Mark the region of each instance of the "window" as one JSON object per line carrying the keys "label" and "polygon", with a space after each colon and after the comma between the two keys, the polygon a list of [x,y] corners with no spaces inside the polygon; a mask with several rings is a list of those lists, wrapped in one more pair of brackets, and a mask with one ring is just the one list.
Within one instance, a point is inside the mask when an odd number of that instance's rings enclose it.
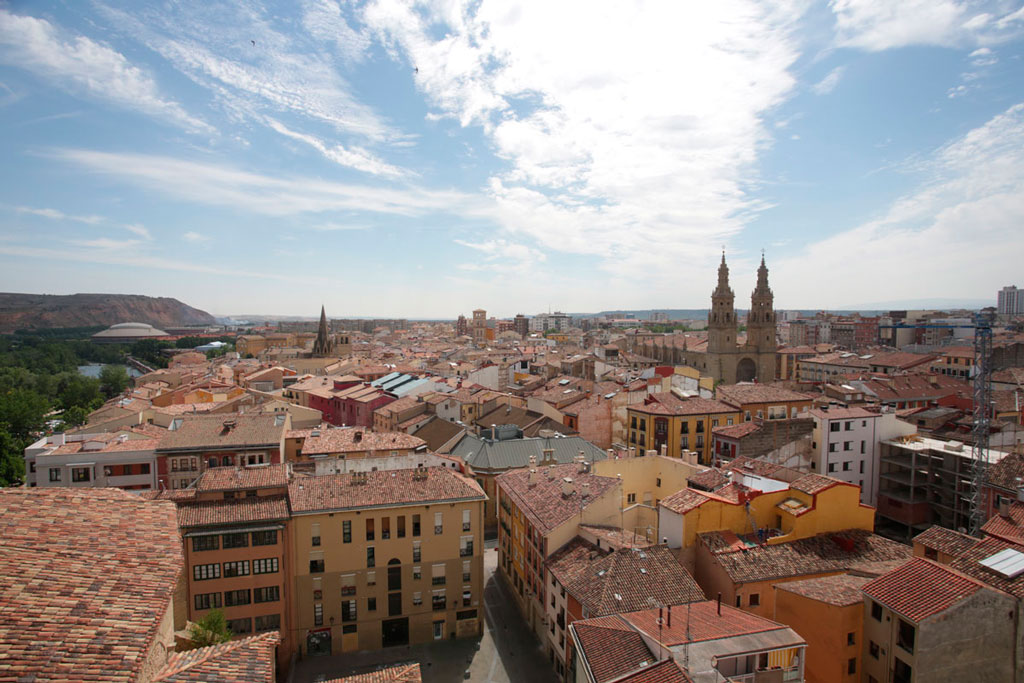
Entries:
{"label": "window", "polygon": [[381,521],[381,536],[382,540],[386,540],[390,539],[391,534],[390,527],[390,517],[384,517]]}
{"label": "window", "polygon": [[846,421],[844,425],[844,430],[847,431],[851,431],[852,429],[852,421]]}
{"label": "window", "polygon": [[420,566],[414,566],[412,572],[412,576],[413,580],[418,580],[422,578],[422,571]]}
{"label": "window", "polygon": [[355,575],[353,574],[341,575],[341,597],[350,597],[356,595]]}
{"label": "window", "polygon": [[314,606],[314,626],[321,626],[323,623],[323,607],[321,603],[315,603]]}
{"label": "window", "polygon": [[718,427],[719,425],[719,420],[717,419],[713,419],[712,422],[712,428]]}
{"label": "window", "polygon": [[348,600],[346,601],[342,601],[342,621],[357,621],[357,607],[356,600]]}
{"label": "window", "polygon": [[365,535],[367,541],[371,541],[375,540],[375,521],[371,518],[367,518],[365,521]]}
{"label": "window", "polygon": [[471,579],[471,562],[468,560],[463,560],[463,581],[468,583]]}
{"label": "window", "polygon": [[374,547],[370,546],[366,548],[366,563],[368,568],[375,566],[375,551]]}
{"label": "window", "polygon": [[274,602],[280,600],[280,590],[279,586],[270,586],[255,589],[253,598],[255,603]]}
{"label": "window", "polygon": [[460,557],[465,557],[472,556],[473,552],[473,537],[471,536],[462,536],[460,539]]}
{"label": "window", "polygon": [[464,531],[471,531],[471,511],[468,509],[463,510],[462,529]]}
{"label": "window", "polygon": [[856,658],[849,658],[847,664],[847,672],[849,675],[856,674],[857,669],[856,664]]}
{"label": "window", "polygon": [[262,531],[252,532],[252,546],[273,545],[277,544],[277,530],[266,530]]}
{"label": "window", "polygon": [[436,564],[432,566],[432,585],[445,585],[446,581],[445,570],[445,564]]}
{"label": "window", "polygon": [[869,641],[869,653],[873,659],[879,659],[880,653],[880,649],[878,644],[873,641]]}
{"label": "window", "polygon": [[661,479],[659,476],[656,480],[656,485],[657,487],[661,487]]}
{"label": "window", "polygon": [[913,625],[899,618],[899,624],[897,644],[909,653],[914,652],[916,630]]}
{"label": "window", "polygon": [[443,513],[439,512],[435,512],[435,518],[434,527],[435,535],[439,535],[443,534]]}
{"label": "window", "polygon": [[206,594],[198,594],[194,596],[194,606],[195,610],[203,610],[221,607],[221,593],[208,593]]}
{"label": "window", "polygon": [[351,521],[343,521],[343,543],[351,543],[352,539]]}
{"label": "window", "polygon": [[697,420],[696,423],[696,430],[695,430],[697,434],[702,434],[704,431],[704,421],[702,420]]}
{"label": "window", "polygon": [[415,563],[421,561],[421,541],[414,541],[413,544],[412,558]]}
{"label": "window", "polygon": [[193,579],[197,581],[211,579],[220,578],[220,565],[216,563],[193,566]]}
{"label": "window", "polygon": [[934,548],[930,548],[926,547],[924,551],[925,557],[929,559],[936,560],[938,559],[938,551]]}
{"label": "window", "polygon": [[840,430],[840,424],[837,422],[831,422],[830,425],[830,432],[839,432]]}
{"label": "window", "polygon": [[90,481],[90,469],[87,467],[74,467],[72,470],[72,482],[86,482]]}
{"label": "window", "polygon": [[232,577],[245,576],[249,575],[249,561],[243,561],[227,562],[223,563],[223,573],[224,577]]}
{"label": "window", "polygon": [[912,667],[896,657],[894,659],[893,675],[892,679],[893,683],[910,683],[913,679]]}
{"label": "window", "polygon": [[367,611],[371,612],[376,611],[377,606],[376,603],[376,597],[367,598]]}
{"label": "window", "polygon": [[833,462],[828,464],[828,472],[831,473],[835,472],[836,463]]}
{"label": "window", "polygon": [[227,591],[224,592],[224,605],[227,607],[250,604],[251,600],[251,593],[249,589],[237,589],[239,590]]}
{"label": "window", "polygon": [[257,632],[262,631],[276,630],[280,628],[280,614],[274,614],[255,617],[255,629]]}
{"label": "window", "polygon": [[851,469],[851,462],[849,461],[845,461],[842,465],[843,471],[850,471]]}
{"label": "window", "polygon": [[324,558],[314,558],[310,560],[309,565],[309,569],[310,573],[323,573],[325,570]]}
{"label": "window", "polygon": [[702,449],[704,446],[704,437],[701,433],[696,436],[696,442],[695,447],[698,449]]}
{"label": "window", "polygon": [[680,433],[685,435],[689,433],[689,423],[688,421],[685,421],[681,422],[681,429]]}
{"label": "window", "polygon": [[850,441],[845,441],[843,447],[843,451],[848,451],[852,450],[852,442]]}
{"label": "window", "polygon": [[61,482],[61,468],[49,468],[49,482]]}
{"label": "window", "polygon": [[736,598],[735,603],[736,601],[736,607],[741,607],[742,605],[742,596],[737,594]]}
{"label": "window", "polygon": [[881,622],[882,618],[882,608],[880,604],[876,602],[872,602],[871,607],[871,616],[875,621]]}
{"label": "window", "polygon": [[419,537],[421,533],[420,515],[415,513],[412,517],[412,537]]}
{"label": "window", "polygon": [[728,417],[726,421],[726,424],[730,426],[734,424],[734,420],[732,417]]}
{"label": "window", "polygon": [[243,618],[241,619],[231,619],[227,620],[228,629],[235,635],[246,634],[252,632],[252,618]]}
{"label": "window", "polygon": [[864,473],[864,462],[862,459],[859,464],[859,473],[862,474]]}
{"label": "window", "polygon": [[866,450],[866,445],[865,441],[862,440],[860,443],[860,452],[861,454],[865,454]]}
{"label": "window", "polygon": [[397,538],[404,538],[406,535],[406,527],[405,523],[406,519],[404,515],[402,515],[397,517]]}
{"label": "window", "polygon": [[235,548],[248,547],[248,534],[244,533],[232,533],[222,535],[223,547],[224,549]]}
{"label": "window", "polygon": [[636,494],[634,493],[630,493],[628,494],[627,495],[627,503],[632,504],[636,502]]}
{"label": "window", "polygon": [[855,632],[847,632],[847,646],[851,646],[856,644]]}
{"label": "window", "polygon": [[257,559],[252,561],[253,574],[257,574],[274,573],[278,572],[278,558],[267,558],[263,559]]}
{"label": "window", "polygon": [[444,590],[436,590],[432,592],[432,608],[436,611],[444,610],[446,607],[446,595]]}
{"label": "window", "polygon": [[413,593],[412,603],[414,606],[418,606],[422,604],[422,593],[417,591]]}
{"label": "window", "polygon": [[376,586],[376,571],[366,571],[366,582],[367,586]]}
{"label": "window", "polygon": [[213,550],[217,550],[219,546],[219,538],[215,535],[208,536],[198,536],[192,538],[192,550],[196,552]]}
{"label": "window", "polygon": [[685,450],[689,449],[689,445],[688,436],[684,436],[682,437],[681,438],[681,450]]}
{"label": "window", "polygon": [[760,600],[759,593],[752,593],[749,597],[748,605],[752,607],[759,606],[760,604]]}

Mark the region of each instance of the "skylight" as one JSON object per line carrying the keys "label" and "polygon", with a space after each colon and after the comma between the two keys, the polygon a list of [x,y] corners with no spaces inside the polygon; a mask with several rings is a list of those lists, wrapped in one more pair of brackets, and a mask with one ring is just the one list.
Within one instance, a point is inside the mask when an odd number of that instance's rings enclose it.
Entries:
{"label": "skylight", "polygon": [[979,563],[1003,576],[1012,579],[1024,573],[1024,554],[1011,548],[1007,548],[981,561]]}

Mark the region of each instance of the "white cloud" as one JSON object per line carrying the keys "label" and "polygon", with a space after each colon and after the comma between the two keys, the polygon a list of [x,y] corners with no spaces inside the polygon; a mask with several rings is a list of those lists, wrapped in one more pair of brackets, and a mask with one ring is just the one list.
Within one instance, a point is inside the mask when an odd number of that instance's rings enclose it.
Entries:
{"label": "white cloud", "polygon": [[123,226],[123,228],[147,240],[151,240],[152,236],[148,229],[144,226],[140,224],[128,224]]}
{"label": "white cloud", "polygon": [[[927,178],[918,188],[892,204],[879,218],[810,245],[774,265],[773,285],[779,300],[801,301],[803,306],[831,306],[904,297],[993,297],[999,287],[1019,277],[1019,255],[1024,253],[1024,166],[1024,103],[1014,106],[935,152],[919,169]],[[809,282],[829,282],[830,301],[805,285]],[[854,274],[847,278],[835,278],[837,267]]]}
{"label": "white cloud", "polygon": [[86,240],[71,240],[70,243],[75,245],[81,247],[106,251],[127,251],[135,248],[143,243],[138,240],[119,240],[105,237]]}
{"label": "white cloud", "polygon": [[313,230],[324,232],[349,231],[355,231],[366,230],[368,226],[361,224],[353,224],[334,222],[327,223],[323,223],[310,226]]}
{"label": "white cloud", "polygon": [[503,239],[493,239],[482,242],[473,242],[456,239],[455,243],[474,250],[480,253],[481,260],[463,263],[458,266],[461,270],[474,271],[483,271],[489,274],[496,273],[524,272],[530,270],[533,266],[546,260],[546,255],[542,252],[526,245],[509,242]]}
{"label": "white cloud", "polygon": [[209,237],[193,231],[187,231],[182,236],[185,241],[192,243],[200,243],[208,241]]}
{"label": "white cloud", "polygon": [[303,4],[302,22],[308,33],[319,40],[332,44],[341,56],[349,62],[359,62],[363,60],[371,44],[371,37],[364,32],[355,30],[345,19],[342,8],[336,0],[307,0]]}
{"label": "white cloud", "polygon": [[276,216],[337,211],[359,211],[416,217],[431,212],[449,212],[485,216],[488,208],[477,199],[456,191],[424,189],[410,186],[399,189],[333,182],[307,177],[275,177],[239,170],[233,167],[160,156],[70,149],[53,151],[56,157],[164,195],[202,204],[231,207],[240,211]]}
{"label": "white cloud", "polygon": [[[973,2],[957,0],[832,0],[830,6],[836,17],[836,43],[840,46],[876,51],[915,45],[954,47],[993,43],[1008,40],[1019,34],[1023,16],[1021,10],[994,20],[995,14],[1002,4],[998,2]],[[983,7],[993,11],[983,11]]]}
{"label": "white cloud", "polygon": [[[680,269],[680,263],[713,262],[718,245],[738,233],[757,206],[748,193],[759,151],[772,140],[763,119],[793,90],[794,80],[789,70],[799,53],[792,32],[802,9],[786,5],[776,8],[740,0],[705,3],[657,3],[639,6],[619,2],[421,3],[414,8],[398,0],[373,0],[362,15],[400,62],[416,67],[415,84],[428,96],[433,116],[454,119],[464,126],[479,126],[509,168],[490,177],[486,190],[497,204],[495,216],[514,242],[535,243],[545,249],[600,256],[607,269],[638,268],[679,279],[705,276]],[[566,40],[565,26],[572,26],[572,40]]]}
{"label": "white cloud", "polygon": [[210,125],[187,113],[180,104],[162,96],[156,83],[149,74],[131,63],[119,52],[81,35],[64,35],[47,20],[13,14],[0,8],[0,61],[28,70],[72,90],[85,93],[119,107],[139,111],[197,133],[213,133],[214,129]]}
{"label": "white cloud", "polygon": [[840,66],[833,69],[820,81],[813,85],[812,89],[816,95],[824,95],[832,92],[837,86],[844,72],[844,67]]}
{"label": "white cloud", "polygon": [[56,209],[48,208],[40,208],[19,206],[14,209],[19,213],[34,215],[54,220],[65,220],[78,222],[93,225],[103,222],[104,217],[92,215],[86,216],[70,215]]}
{"label": "white cloud", "polygon": [[395,178],[407,175],[406,171],[386,163],[367,151],[359,148],[347,149],[340,145],[330,146],[318,138],[291,130],[276,120],[267,118],[267,125],[280,134],[292,139],[305,143],[318,151],[326,158],[340,165],[375,175]]}
{"label": "white cloud", "polygon": [[971,59],[972,66],[981,67],[993,65],[997,63],[998,59],[995,54],[991,49],[983,47],[975,50],[968,55]]}

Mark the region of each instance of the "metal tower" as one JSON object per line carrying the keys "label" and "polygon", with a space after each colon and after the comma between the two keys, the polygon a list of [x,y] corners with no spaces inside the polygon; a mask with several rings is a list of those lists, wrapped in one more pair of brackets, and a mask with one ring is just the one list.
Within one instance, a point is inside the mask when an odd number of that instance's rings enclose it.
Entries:
{"label": "metal tower", "polygon": [[973,398],[972,449],[973,471],[970,494],[970,522],[969,533],[976,537],[981,537],[981,528],[986,520],[983,496],[983,491],[987,478],[989,439],[992,408],[991,385],[992,359],[992,329],[993,315],[990,310],[983,310],[975,315],[974,353],[976,373],[973,379]]}

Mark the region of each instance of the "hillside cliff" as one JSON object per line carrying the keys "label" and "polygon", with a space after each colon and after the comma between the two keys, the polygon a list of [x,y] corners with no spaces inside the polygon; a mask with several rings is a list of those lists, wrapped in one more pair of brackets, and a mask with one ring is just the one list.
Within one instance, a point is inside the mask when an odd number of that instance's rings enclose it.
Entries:
{"label": "hillside cliff", "polygon": [[0,293],[0,333],[9,333],[19,330],[109,325],[126,322],[139,322],[151,324],[158,328],[172,327],[191,324],[212,324],[216,320],[209,313],[189,306],[173,298],[136,295],[103,294],[48,295],[13,293]]}

